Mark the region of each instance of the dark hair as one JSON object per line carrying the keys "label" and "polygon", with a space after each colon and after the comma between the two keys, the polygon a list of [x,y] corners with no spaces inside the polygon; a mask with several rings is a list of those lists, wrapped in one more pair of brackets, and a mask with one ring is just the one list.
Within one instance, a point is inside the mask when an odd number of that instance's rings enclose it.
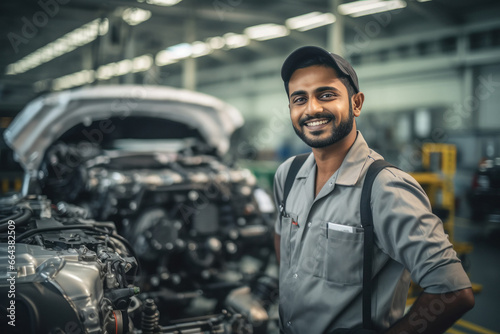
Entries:
{"label": "dark hair", "polygon": [[[316,57],[307,58],[297,64],[295,70],[308,67],[317,65],[327,67],[334,69],[340,81],[343,83],[347,90],[349,99],[355,94],[355,90],[350,81],[348,77],[332,65],[332,60],[322,56],[314,56]],[[285,81],[284,83],[287,96],[289,95],[289,81]]]}

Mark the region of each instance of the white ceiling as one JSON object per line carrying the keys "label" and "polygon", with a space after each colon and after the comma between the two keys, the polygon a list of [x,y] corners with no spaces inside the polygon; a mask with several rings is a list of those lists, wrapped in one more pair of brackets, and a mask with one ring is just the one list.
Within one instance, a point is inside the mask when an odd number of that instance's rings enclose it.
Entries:
{"label": "white ceiling", "polygon": [[[154,58],[160,51],[183,42],[204,41],[208,38],[231,33],[242,34],[247,27],[271,23],[283,25],[287,19],[315,11],[331,12],[334,0],[204,0],[184,0],[171,7],[162,7],[134,0],[18,0],[14,1],[3,1],[0,5],[0,116],[13,115],[27,102],[41,92],[42,88],[52,88],[54,79],[86,69],[97,69],[103,65],[148,54]],[[469,21],[484,18],[500,18],[500,2],[492,0],[435,0],[424,2],[406,0],[407,6],[391,18],[391,24],[379,34],[377,38],[389,37],[419,22],[424,30],[438,27],[459,27]],[[294,31],[285,37],[264,41],[252,40],[249,45],[241,48],[216,50],[210,54],[196,59],[196,70],[223,68],[228,65],[242,64],[257,59],[284,57],[299,44],[326,45],[327,27],[321,27],[304,32]],[[81,26],[99,18],[107,19],[109,28],[106,34],[92,42],[20,74],[6,75],[8,66]],[[147,21],[131,27],[121,19],[121,11],[131,7],[146,9],[152,13]],[[345,39],[352,37],[360,27],[365,26],[373,17],[366,16],[357,18],[345,17]],[[159,68],[174,74],[182,72],[180,63]],[[117,78],[114,83],[124,82],[124,78]],[[136,77],[130,75],[127,80],[134,81]],[[38,89],[33,85],[39,81]],[[35,29],[30,31],[30,23]]]}

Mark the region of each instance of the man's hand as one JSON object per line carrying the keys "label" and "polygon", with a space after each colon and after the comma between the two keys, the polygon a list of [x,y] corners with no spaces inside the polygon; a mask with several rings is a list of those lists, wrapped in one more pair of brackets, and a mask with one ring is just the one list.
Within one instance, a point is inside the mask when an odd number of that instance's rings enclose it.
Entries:
{"label": "man's hand", "polygon": [[444,333],[450,327],[464,314],[471,309],[472,309],[475,303],[473,293],[471,288],[465,289],[443,294],[436,294],[422,293],[415,302],[409,311],[404,317],[385,332],[385,334],[423,334],[427,333],[432,334]]}

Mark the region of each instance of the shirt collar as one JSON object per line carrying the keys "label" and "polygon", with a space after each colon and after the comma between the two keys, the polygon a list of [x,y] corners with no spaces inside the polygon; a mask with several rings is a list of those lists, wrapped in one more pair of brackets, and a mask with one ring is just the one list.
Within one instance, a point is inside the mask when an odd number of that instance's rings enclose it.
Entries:
{"label": "shirt collar", "polygon": [[339,173],[336,182],[338,184],[347,186],[351,186],[356,184],[365,166],[366,162],[369,158],[370,150],[365,140],[361,133],[358,130],[356,139],[343,161],[338,171]]}
{"label": "shirt collar", "polygon": [[[369,156],[371,152],[361,133],[357,130],[357,136],[354,143],[349,150],[340,167],[337,172],[338,175],[336,179],[335,183],[340,185],[351,186],[356,184],[365,166],[367,160],[371,159]],[[314,155],[311,153],[297,174],[296,179],[303,178],[307,178],[310,174],[312,170],[316,165]]]}

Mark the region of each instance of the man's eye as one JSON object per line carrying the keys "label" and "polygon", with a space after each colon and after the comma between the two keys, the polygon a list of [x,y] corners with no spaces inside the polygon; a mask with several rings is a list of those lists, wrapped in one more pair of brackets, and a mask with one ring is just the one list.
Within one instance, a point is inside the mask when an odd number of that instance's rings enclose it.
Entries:
{"label": "man's eye", "polygon": [[319,97],[324,98],[330,98],[334,97],[334,94],[330,93],[324,93]]}
{"label": "man's eye", "polygon": [[301,103],[305,101],[305,98],[301,97],[298,97],[292,102],[297,103]]}

